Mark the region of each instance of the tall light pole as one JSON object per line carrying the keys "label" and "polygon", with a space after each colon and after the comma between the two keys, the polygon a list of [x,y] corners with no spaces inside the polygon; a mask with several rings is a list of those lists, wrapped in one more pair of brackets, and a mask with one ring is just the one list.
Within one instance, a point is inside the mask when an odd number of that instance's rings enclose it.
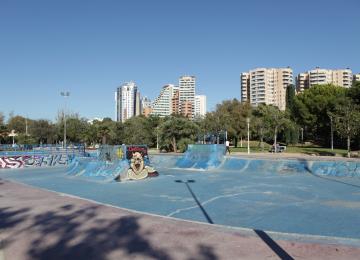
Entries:
{"label": "tall light pole", "polygon": [[248,117],[246,118],[247,126],[247,153],[250,154],[250,147],[249,143],[250,135],[249,129],[250,123],[250,118]]}
{"label": "tall light pole", "polygon": [[66,98],[69,97],[70,96],[70,92],[68,91],[64,92],[62,92],[60,93],[63,98],[64,96],[65,100],[64,113],[64,140],[63,147],[65,148],[67,147],[66,138]]}

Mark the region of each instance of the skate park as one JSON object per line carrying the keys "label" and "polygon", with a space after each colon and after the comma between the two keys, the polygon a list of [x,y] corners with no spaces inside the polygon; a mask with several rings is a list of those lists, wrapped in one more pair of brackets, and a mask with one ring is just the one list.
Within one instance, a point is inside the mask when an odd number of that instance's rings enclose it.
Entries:
{"label": "skate park", "polygon": [[[333,247],[345,248],[346,254],[359,250],[359,221],[356,216],[360,211],[358,200],[360,183],[359,179],[360,173],[357,160],[328,160],[242,157],[238,156],[224,156],[225,147],[221,145],[189,145],[187,152],[181,155],[169,154],[146,154],[147,164],[151,165],[160,174],[155,178],[146,178],[139,180],[116,181],[116,175],[129,169],[129,161],[121,159],[125,151],[118,152],[120,147],[108,147],[102,152],[84,156],[72,155],[66,166],[60,165],[40,167],[29,166],[17,169],[1,169],[0,177],[6,185],[19,185],[23,188],[48,193],[72,200],[80,200],[101,207],[126,210],[142,216],[161,219],[199,226],[201,230],[215,229],[222,235],[230,233],[248,237],[262,243],[273,255],[295,257],[280,246],[284,243],[318,246],[322,248]],[[11,214],[11,207],[2,210],[5,217]],[[9,222],[17,221],[10,218]],[[68,246],[68,242],[63,243]]]}

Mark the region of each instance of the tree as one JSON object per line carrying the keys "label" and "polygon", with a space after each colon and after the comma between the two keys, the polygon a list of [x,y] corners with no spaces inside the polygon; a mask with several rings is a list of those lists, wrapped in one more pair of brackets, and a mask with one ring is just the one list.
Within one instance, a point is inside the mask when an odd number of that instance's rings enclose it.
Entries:
{"label": "tree", "polygon": [[0,114],[0,126],[3,126],[5,123],[5,117],[3,113],[1,111]]}
{"label": "tree", "polygon": [[223,129],[225,128],[228,132],[228,136],[235,139],[235,147],[237,147],[237,140],[242,137],[246,135],[247,131],[247,127],[246,118],[250,117],[252,109],[248,102],[241,102],[236,99],[231,100],[224,100],[221,104],[217,105],[217,111],[221,118],[220,122],[221,122]]}
{"label": "tree", "polygon": [[8,130],[5,124],[5,117],[3,113],[1,111],[0,113],[0,144],[5,141],[5,139],[8,135]]}
{"label": "tree", "polygon": [[7,126],[10,131],[13,130],[18,133],[25,133],[26,127],[26,120],[24,117],[17,115],[15,116],[10,117],[8,122]]}
{"label": "tree", "polygon": [[98,139],[99,137],[98,141],[101,140],[101,143],[104,144],[108,144],[108,140],[109,141],[111,142],[111,138],[114,137],[115,123],[109,118],[105,118],[101,121],[96,121],[94,122],[96,129]]}
{"label": "tree", "polygon": [[347,157],[350,157],[351,147],[351,139],[359,132],[360,126],[360,112],[359,110],[360,106],[352,103],[350,99],[344,99],[344,101],[339,103],[336,107],[335,112],[332,113],[334,120],[336,130],[340,136],[347,139]]}
{"label": "tree", "polygon": [[219,135],[222,130],[224,130],[224,126],[225,122],[224,117],[222,116],[220,111],[217,110],[206,114],[206,116],[204,120],[204,128],[209,132],[216,135],[216,142],[219,143]]}
{"label": "tree", "polygon": [[352,87],[347,90],[347,97],[349,97],[356,105],[360,105],[360,81],[355,81]]}
{"label": "tree", "polygon": [[[31,130],[29,132],[32,137],[32,139],[26,140],[26,143],[30,143],[30,140],[39,143],[51,144],[52,143],[56,140],[56,129],[54,125],[48,120],[40,119],[41,120],[37,120],[31,121],[31,126],[29,130]],[[24,138],[28,138],[27,136]]]}
{"label": "tree", "polygon": [[264,138],[269,135],[269,129],[270,127],[267,120],[265,120],[265,117],[267,113],[266,109],[266,105],[260,105],[253,110],[253,114],[252,123],[253,129],[255,129],[257,134],[259,138],[259,145],[261,148],[263,152],[264,149]]}
{"label": "tree", "polygon": [[263,104],[259,105],[255,112],[255,116],[257,117],[259,122],[261,120],[262,124],[260,128],[264,132],[268,134],[273,136],[273,139],[275,150],[276,153],[277,145],[277,137],[280,131],[282,131],[285,127],[291,123],[289,119],[287,118],[285,113],[284,111],[280,111],[277,107],[270,105],[266,105]]}
{"label": "tree", "polygon": [[286,110],[291,110],[289,111],[293,110],[294,105],[295,93],[295,89],[294,85],[288,85],[286,89]]}
{"label": "tree", "polygon": [[144,144],[148,146],[154,146],[154,141],[153,137],[155,130],[148,119],[143,116],[136,116],[138,117],[133,117],[127,120],[124,124],[124,134],[123,132],[124,143],[129,144]]}
{"label": "tree", "polygon": [[71,142],[76,143],[80,143],[85,142],[85,136],[88,124],[85,118],[81,118],[77,116],[75,117],[71,117],[67,118],[67,130],[66,128],[67,135],[67,139]]}
{"label": "tree", "polygon": [[86,145],[93,145],[97,143],[97,129],[95,124],[93,123],[88,123],[84,132],[83,141],[84,141]]}
{"label": "tree", "polygon": [[161,143],[163,148],[177,152],[178,150],[178,142],[181,143],[181,150],[184,150],[187,144],[194,142],[199,131],[199,127],[193,122],[186,118],[179,116],[172,116],[166,119],[160,126],[160,137]]}
{"label": "tree", "polygon": [[306,129],[307,129],[307,135],[315,141],[326,144],[329,136],[330,124],[327,113],[334,111],[336,105],[340,99],[344,98],[346,94],[346,90],[345,88],[332,85],[316,85],[297,95],[294,99],[294,103],[291,112],[292,119],[299,125]]}

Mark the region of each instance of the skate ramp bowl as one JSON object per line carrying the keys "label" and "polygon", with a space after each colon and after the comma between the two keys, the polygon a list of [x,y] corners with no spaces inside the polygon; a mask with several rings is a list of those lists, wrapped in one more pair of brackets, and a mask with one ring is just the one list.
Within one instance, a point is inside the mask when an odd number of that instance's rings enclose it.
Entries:
{"label": "skate ramp bowl", "polygon": [[[245,159],[227,156],[218,167],[202,171],[196,169],[172,168],[183,157],[171,155],[151,155],[150,159],[156,169],[167,162],[166,167],[159,169],[160,175],[156,178],[150,178],[140,181],[117,182],[113,181],[116,171],[129,168],[125,163],[124,169],[121,161],[114,163],[96,161],[91,158],[79,158],[67,168],[38,168],[0,171],[0,178],[13,180],[34,186],[72,195],[112,205],[149,213],[195,221],[208,222],[199,204],[214,224],[265,230],[277,232],[307,234],[321,236],[329,236],[356,239],[360,239],[360,205],[359,201],[360,191],[360,180],[357,169],[357,162],[347,162],[288,160]],[[345,168],[352,171],[343,172]],[[198,205],[194,198],[198,199]]]}
{"label": "skate ramp bowl", "polygon": [[176,167],[181,168],[205,169],[212,169],[218,167],[224,161],[224,157],[226,149],[225,145],[221,144],[220,145],[212,144],[190,144],[187,149],[183,156],[178,159],[175,165]]}
{"label": "skate ramp bowl", "polygon": [[112,181],[120,174],[127,170],[129,166],[128,162],[125,160],[116,160],[111,162],[99,160],[98,158],[75,158],[72,163],[68,166],[67,171],[67,175],[71,176],[84,178],[97,181],[103,181],[107,182]]}
{"label": "skate ramp bowl", "polygon": [[243,172],[247,171],[252,172],[273,173],[280,174],[312,174],[320,176],[339,177],[360,177],[360,161],[321,161],[298,159],[285,160],[281,159],[274,160],[266,159],[258,159],[226,158],[225,162],[216,170],[223,171],[232,171]]}

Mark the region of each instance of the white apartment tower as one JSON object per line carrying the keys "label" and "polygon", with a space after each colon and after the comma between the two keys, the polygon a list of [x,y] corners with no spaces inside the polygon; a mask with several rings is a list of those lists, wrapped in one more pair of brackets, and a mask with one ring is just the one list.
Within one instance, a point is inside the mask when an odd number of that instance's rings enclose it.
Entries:
{"label": "white apartment tower", "polygon": [[204,95],[195,95],[195,117],[204,117],[207,111],[206,106],[206,96]]}
{"label": "white apartment tower", "polygon": [[124,122],[128,119],[138,114],[139,114],[139,100],[136,100],[141,96],[138,92],[136,84],[133,82],[127,82],[120,86],[115,93],[116,113],[116,121],[123,122]]}
{"label": "white apartment tower", "polygon": [[241,74],[241,101],[244,102],[249,101],[251,105],[256,106],[260,104],[264,104],[277,106],[281,110],[285,110],[286,106],[286,91],[287,87],[293,83],[293,73],[291,68],[258,68]]}
{"label": "white apartment tower", "polygon": [[179,79],[179,111],[180,113],[193,119],[195,115],[195,87],[196,81],[195,76],[181,76]]}
{"label": "white apartment tower", "polygon": [[302,73],[298,74],[296,78],[296,89],[297,93],[303,92],[304,90],[309,88],[315,85],[331,84],[347,88],[351,87],[353,79],[352,72],[350,69],[341,69],[333,70],[318,68]]}
{"label": "white apartment tower", "polygon": [[157,115],[162,117],[169,116],[173,113],[177,113],[179,111],[173,111],[173,98],[175,94],[179,89],[179,88],[171,84],[168,84],[163,87],[159,95],[155,100],[152,105],[152,110],[151,114],[153,115]]}
{"label": "white apartment tower", "polygon": [[240,77],[241,87],[241,91],[240,100],[241,102],[245,102],[249,101],[250,95],[250,73],[246,72],[242,73],[241,73]]}

